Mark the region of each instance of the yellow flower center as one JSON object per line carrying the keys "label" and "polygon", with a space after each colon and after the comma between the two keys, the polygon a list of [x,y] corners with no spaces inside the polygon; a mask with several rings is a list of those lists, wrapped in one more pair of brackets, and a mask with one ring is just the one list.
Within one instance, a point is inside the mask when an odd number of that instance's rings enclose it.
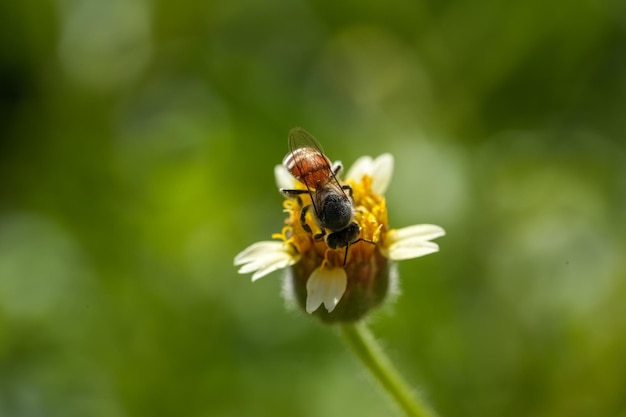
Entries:
{"label": "yellow flower center", "polygon": [[[274,234],[273,237],[281,239],[293,245],[297,252],[307,257],[317,259],[315,263],[325,268],[344,267],[345,250],[348,250],[346,268],[352,263],[360,263],[371,258],[376,250],[379,242],[383,242],[387,229],[387,212],[385,198],[372,191],[372,178],[368,175],[364,175],[359,182],[352,180],[344,182],[352,187],[355,210],[355,221],[360,227],[359,241],[344,248],[330,249],[323,238],[315,240],[314,235],[327,233],[331,231],[322,231],[315,221],[314,210],[308,210],[305,220],[312,233],[308,232],[302,225],[300,219],[303,208],[311,204],[311,197],[305,193],[301,195],[299,199],[288,199],[283,202],[284,211],[289,213],[281,233]],[[297,184],[296,188],[305,189],[303,184]]]}

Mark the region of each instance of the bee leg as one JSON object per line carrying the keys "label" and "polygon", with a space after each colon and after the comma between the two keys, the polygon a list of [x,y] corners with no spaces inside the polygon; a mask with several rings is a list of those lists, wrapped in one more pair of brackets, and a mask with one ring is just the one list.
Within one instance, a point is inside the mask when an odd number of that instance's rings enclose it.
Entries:
{"label": "bee leg", "polygon": [[280,191],[285,197],[291,198],[295,198],[300,195],[309,193],[309,191],[307,190],[289,189],[281,188]]}
{"label": "bee leg", "polygon": [[308,206],[303,207],[301,211],[300,218],[300,222],[302,227],[307,233],[311,234],[316,241],[323,239],[326,234],[325,230],[323,229],[322,228],[320,233],[314,234],[312,229],[309,225],[307,221],[306,216],[311,207],[311,205],[306,205]]}
{"label": "bee leg", "polygon": [[301,211],[300,217],[300,221],[301,225],[306,232],[310,234],[312,234],[312,230],[308,224],[306,220],[306,215],[308,211],[311,206],[307,205],[308,206],[303,207]]}
{"label": "bee leg", "polygon": [[321,233],[320,233],[313,235],[314,240],[319,240],[323,239],[326,235],[326,234],[325,230],[322,229]]}
{"label": "bee leg", "polygon": [[[343,167],[341,163],[341,162],[337,161],[332,169],[334,175],[336,178]],[[345,184],[340,187],[345,191],[347,191],[348,194],[350,198],[353,198],[353,192],[352,188],[349,184]]]}
{"label": "bee leg", "polygon": [[342,162],[338,161],[333,165],[332,170],[334,175],[337,176],[339,173],[343,168]]}
{"label": "bee leg", "polygon": [[348,196],[351,198],[353,198],[353,191],[352,187],[348,184],[345,184],[344,186],[343,184],[341,188],[345,191],[347,191]]}

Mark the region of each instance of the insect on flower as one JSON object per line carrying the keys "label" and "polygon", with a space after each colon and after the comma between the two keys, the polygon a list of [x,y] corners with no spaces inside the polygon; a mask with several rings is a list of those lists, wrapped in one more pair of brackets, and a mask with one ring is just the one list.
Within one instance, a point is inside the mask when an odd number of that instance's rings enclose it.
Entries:
{"label": "insect on flower", "polygon": [[[361,229],[355,219],[355,211],[352,188],[349,184],[342,185],[336,178],[343,166],[339,162],[332,165],[330,160],[323,152],[321,146],[315,138],[301,128],[293,128],[289,133],[288,141],[289,147],[289,152],[283,160],[283,164],[292,175],[300,182],[306,186],[306,190],[281,188],[280,190],[287,198],[295,198],[302,204],[299,195],[308,194],[311,199],[311,204],[303,207],[300,216],[300,222],[304,230],[313,235],[314,240],[324,239],[330,249],[346,248],[343,263],[345,267],[350,245],[361,241],[376,244],[359,236]],[[314,234],[306,217],[312,205],[314,213],[314,218],[320,229],[319,233]]]}
{"label": "insect on flower", "polygon": [[394,160],[392,155],[387,153],[374,158],[366,156],[357,159],[342,180],[337,179],[342,169],[341,163],[332,163],[316,140],[300,127],[290,130],[288,139],[289,151],[281,165],[275,166],[274,171],[280,192],[287,198],[281,204],[287,216],[280,232],[272,235],[273,240],[253,243],[235,256],[234,264],[240,266],[238,273],[252,273],[253,282],[279,269],[285,269],[285,297],[296,301],[308,314],[314,314],[326,323],[358,321],[384,301],[389,293],[395,290],[397,279],[396,262],[437,252],[440,248],[433,240],[446,234],[441,227],[430,224],[418,224],[398,229],[389,228],[385,195],[392,176]]}

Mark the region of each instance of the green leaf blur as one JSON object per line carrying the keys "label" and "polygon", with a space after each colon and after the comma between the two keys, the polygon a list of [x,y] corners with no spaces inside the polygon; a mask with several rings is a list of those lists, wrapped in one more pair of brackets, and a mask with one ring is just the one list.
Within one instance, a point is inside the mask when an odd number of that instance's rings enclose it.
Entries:
{"label": "green leaf blur", "polygon": [[373,317],[372,326],[408,380],[416,385],[441,416],[626,416],[626,144],[626,7],[620,1],[390,1],[384,2],[268,1],[28,0],[0,4],[0,415],[13,417],[242,416],[400,416],[350,355],[334,329],[284,305],[279,272],[252,284],[231,265],[235,253],[281,229],[284,216],[272,173],[287,151],[287,131],[300,125],[318,138],[330,158],[349,166],[358,156],[391,152],[397,164],[387,197],[391,228],[431,222],[447,229],[437,254],[399,264],[402,294]]}

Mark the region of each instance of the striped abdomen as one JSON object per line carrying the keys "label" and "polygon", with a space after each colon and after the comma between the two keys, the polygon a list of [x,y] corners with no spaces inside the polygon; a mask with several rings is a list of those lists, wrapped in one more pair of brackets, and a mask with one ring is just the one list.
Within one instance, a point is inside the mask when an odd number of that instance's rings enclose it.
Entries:
{"label": "striped abdomen", "polygon": [[330,160],[318,150],[310,147],[302,147],[294,150],[284,157],[283,164],[296,179],[312,189],[318,189],[326,185],[331,179],[333,175]]}

